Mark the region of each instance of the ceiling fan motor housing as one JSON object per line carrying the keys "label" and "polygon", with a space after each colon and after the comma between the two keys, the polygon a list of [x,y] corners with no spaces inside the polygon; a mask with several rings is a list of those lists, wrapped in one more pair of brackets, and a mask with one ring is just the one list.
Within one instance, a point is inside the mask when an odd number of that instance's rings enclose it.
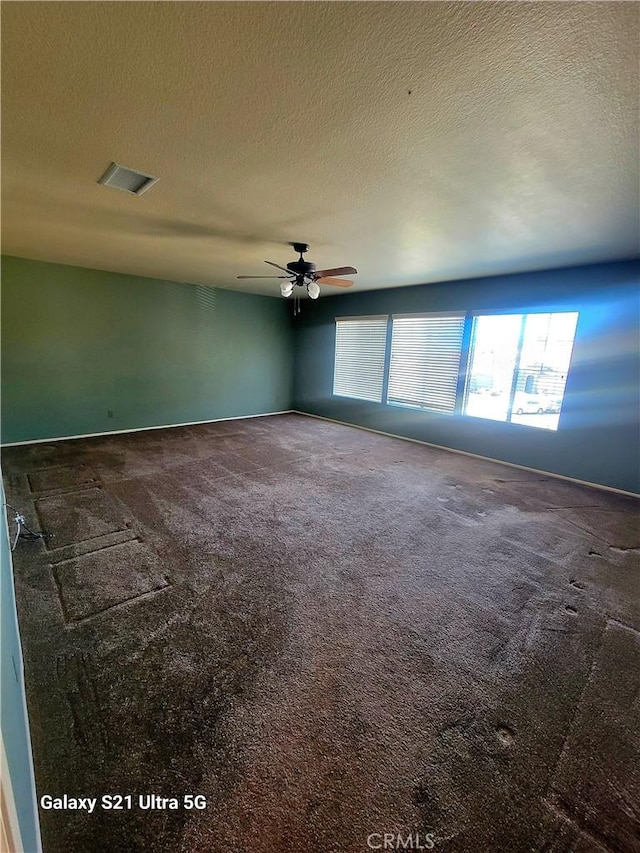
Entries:
{"label": "ceiling fan motor housing", "polygon": [[287,268],[293,273],[297,275],[310,275],[314,273],[316,269],[316,265],[314,263],[301,260],[287,263]]}

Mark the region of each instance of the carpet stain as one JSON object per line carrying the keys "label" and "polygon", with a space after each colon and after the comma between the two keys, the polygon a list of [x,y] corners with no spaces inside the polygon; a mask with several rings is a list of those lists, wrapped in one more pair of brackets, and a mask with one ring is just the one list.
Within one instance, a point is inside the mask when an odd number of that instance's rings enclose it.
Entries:
{"label": "carpet stain", "polygon": [[586,584],[572,577],[569,581],[570,585],[575,588],[580,590],[584,590],[588,587],[587,586]]}
{"label": "carpet stain", "polygon": [[509,727],[505,725],[501,725],[496,728],[496,736],[500,744],[505,747],[510,747],[514,744],[515,735],[514,731]]}

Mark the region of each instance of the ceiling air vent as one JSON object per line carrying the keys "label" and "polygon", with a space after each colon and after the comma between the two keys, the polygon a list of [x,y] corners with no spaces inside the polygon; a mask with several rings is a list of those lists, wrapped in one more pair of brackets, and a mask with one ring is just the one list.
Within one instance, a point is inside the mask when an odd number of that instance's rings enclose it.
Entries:
{"label": "ceiling air vent", "polygon": [[98,181],[98,183],[120,190],[134,194],[140,195],[160,179],[113,162]]}

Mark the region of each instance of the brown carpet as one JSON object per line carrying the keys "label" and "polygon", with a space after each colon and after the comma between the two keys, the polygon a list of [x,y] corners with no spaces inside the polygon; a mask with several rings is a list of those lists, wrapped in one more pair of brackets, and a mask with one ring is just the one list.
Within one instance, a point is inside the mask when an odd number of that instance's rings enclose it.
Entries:
{"label": "brown carpet", "polygon": [[[56,534],[50,542],[19,542],[14,557],[38,793],[69,796],[134,795],[131,811],[41,812],[45,853],[175,853],[365,853],[386,841],[406,850],[433,842],[436,852],[572,853],[640,851],[640,536],[637,500],[299,415],[283,416],[5,449],[3,460],[8,502],[24,510],[31,525]],[[172,797],[201,793],[208,802],[203,811],[141,810],[136,797],[151,793]]]}

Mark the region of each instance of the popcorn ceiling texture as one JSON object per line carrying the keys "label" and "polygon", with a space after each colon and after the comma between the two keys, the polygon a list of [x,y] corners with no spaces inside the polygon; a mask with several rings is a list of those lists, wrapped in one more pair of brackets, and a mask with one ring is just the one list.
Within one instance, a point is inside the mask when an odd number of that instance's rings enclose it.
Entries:
{"label": "popcorn ceiling texture", "polygon": [[[636,3],[378,3],[308,2],[267,3],[4,3],[2,6],[3,117],[3,251],[8,255],[277,295],[277,282],[236,281],[237,274],[267,275],[264,258],[281,263],[294,259],[285,241],[306,240],[319,268],[352,263],[359,271],[354,289],[368,289],[622,259],[638,255],[638,119],[639,9]],[[95,183],[112,160],[160,176],[160,181],[139,199]]]}
{"label": "popcorn ceiling texture", "polygon": [[8,501],[56,536],[47,543],[21,542],[13,554],[38,793],[98,796],[105,793],[207,796],[207,810],[41,813],[45,853],[165,853],[364,853],[370,832],[434,833],[438,852],[631,853],[638,850],[640,786],[640,560],[638,500],[298,415],[282,416],[10,448],[2,452]]}

